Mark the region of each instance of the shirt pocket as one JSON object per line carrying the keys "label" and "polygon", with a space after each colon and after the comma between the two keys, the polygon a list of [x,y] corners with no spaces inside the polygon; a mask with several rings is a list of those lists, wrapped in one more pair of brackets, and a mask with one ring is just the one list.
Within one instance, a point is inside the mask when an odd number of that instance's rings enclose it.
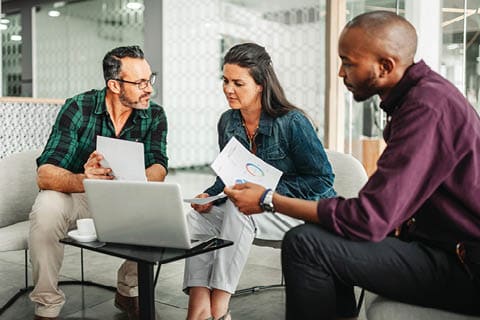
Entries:
{"label": "shirt pocket", "polygon": [[266,161],[274,161],[281,160],[286,158],[286,154],[282,149],[278,143],[277,144],[271,145],[270,145],[264,149],[261,153],[261,158]]}
{"label": "shirt pocket", "polygon": [[259,156],[263,160],[281,171],[285,173],[290,172],[293,167],[288,158],[286,152],[282,149],[280,144],[276,143],[271,145],[264,149]]}

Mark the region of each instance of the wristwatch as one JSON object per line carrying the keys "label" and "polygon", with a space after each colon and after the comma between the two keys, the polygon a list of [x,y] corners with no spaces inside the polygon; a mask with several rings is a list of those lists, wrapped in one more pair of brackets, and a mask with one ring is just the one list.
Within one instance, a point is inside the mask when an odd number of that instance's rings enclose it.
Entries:
{"label": "wristwatch", "polygon": [[275,212],[275,208],[273,202],[273,197],[274,191],[270,189],[266,189],[262,195],[262,196],[260,199],[260,207],[266,212],[271,212],[271,213]]}

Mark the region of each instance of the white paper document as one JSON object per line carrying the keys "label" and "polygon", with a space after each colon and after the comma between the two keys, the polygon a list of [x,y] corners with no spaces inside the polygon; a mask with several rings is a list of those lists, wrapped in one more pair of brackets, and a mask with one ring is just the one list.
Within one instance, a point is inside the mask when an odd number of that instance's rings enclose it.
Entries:
{"label": "white paper document", "polygon": [[267,188],[275,189],[279,181],[282,174],[281,171],[265,162],[247,150],[236,138],[232,137],[224,148],[214,161],[211,166],[214,171],[222,180],[226,186],[233,186],[238,180],[242,180],[259,184]]}
{"label": "white paper document", "polygon": [[218,199],[220,199],[226,197],[226,194],[222,192],[218,194],[217,195],[204,198],[195,198],[183,199],[184,202],[195,204],[203,205],[214,201]]}
{"label": "white paper document", "polygon": [[146,181],[144,158],[144,148],[143,143],[112,138],[101,136],[97,136],[97,146],[96,151],[101,154],[104,158],[101,163],[103,167],[112,169],[112,173],[116,180],[123,180]]}

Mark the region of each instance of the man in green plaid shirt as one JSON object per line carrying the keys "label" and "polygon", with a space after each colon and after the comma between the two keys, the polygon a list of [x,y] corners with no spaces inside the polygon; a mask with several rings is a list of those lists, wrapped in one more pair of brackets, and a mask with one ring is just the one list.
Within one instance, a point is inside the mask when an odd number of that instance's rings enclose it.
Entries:
{"label": "man in green plaid shirt", "polygon": [[[83,179],[113,179],[110,168],[105,168],[100,165],[103,156],[96,152],[96,139],[98,135],[144,143],[145,174],[149,181],[163,181],[167,173],[168,160],[166,150],[167,121],[162,107],[150,101],[156,76],[152,71],[139,46],[117,47],[106,54],[103,61],[103,70],[106,86],[103,90],[91,90],[68,99],[60,110],[47,143],[43,152],[37,160],[39,193],[30,215],[30,246],[35,288],[29,296],[35,304],[35,319],[57,319],[65,300],[65,295],[58,287],[58,278],[63,259],[63,245],[58,242],[67,235],[67,231],[74,228],[77,219],[91,217],[84,192]],[[130,318],[138,317],[137,267],[133,261],[124,261],[118,272],[118,289],[115,299],[115,305],[128,313]]]}

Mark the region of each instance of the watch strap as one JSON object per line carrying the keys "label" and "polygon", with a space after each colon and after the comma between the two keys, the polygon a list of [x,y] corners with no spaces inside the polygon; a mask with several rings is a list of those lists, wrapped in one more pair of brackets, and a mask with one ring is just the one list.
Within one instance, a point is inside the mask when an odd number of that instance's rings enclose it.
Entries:
{"label": "watch strap", "polygon": [[261,207],[264,203],[265,198],[268,193],[268,192],[272,190],[271,188],[267,188],[263,193],[261,197],[259,203]]}

